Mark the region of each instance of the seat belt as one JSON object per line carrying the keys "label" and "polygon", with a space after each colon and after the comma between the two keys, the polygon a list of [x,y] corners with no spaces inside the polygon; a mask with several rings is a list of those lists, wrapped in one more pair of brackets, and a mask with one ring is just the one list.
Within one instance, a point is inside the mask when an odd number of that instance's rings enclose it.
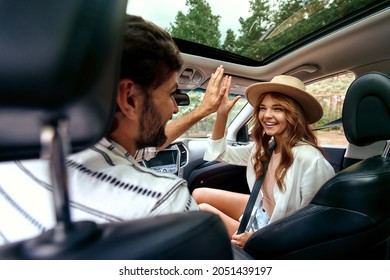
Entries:
{"label": "seat belt", "polygon": [[[243,215],[237,231],[237,235],[243,233],[246,229],[249,220],[255,203],[259,194],[264,178],[268,168],[269,160],[268,160],[263,163],[264,167],[264,169],[262,175],[255,181],[254,186],[251,193]],[[274,149],[274,144],[270,149],[270,150],[271,157]]]}

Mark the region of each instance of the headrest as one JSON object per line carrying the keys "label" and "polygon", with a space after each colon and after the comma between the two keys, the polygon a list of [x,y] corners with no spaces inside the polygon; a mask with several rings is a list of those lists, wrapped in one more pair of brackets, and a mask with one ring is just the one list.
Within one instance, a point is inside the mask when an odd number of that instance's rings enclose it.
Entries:
{"label": "headrest", "polygon": [[40,135],[42,126],[60,121],[67,121],[71,146],[71,152],[75,152],[95,143],[106,133],[111,123],[114,109],[117,82],[119,77],[121,46],[127,0],[111,1],[89,0],[71,0],[63,1],[39,0],[37,1],[24,1],[22,6],[18,1],[2,1],[0,14],[0,161],[15,159],[32,158],[38,157],[40,152]]}
{"label": "headrest", "polygon": [[344,130],[347,140],[352,144],[359,146],[364,146],[377,141],[390,139],[390,75],[378,72],[368,72],[357,78],[350,86],[346,94],[342,112],[342,117]]}

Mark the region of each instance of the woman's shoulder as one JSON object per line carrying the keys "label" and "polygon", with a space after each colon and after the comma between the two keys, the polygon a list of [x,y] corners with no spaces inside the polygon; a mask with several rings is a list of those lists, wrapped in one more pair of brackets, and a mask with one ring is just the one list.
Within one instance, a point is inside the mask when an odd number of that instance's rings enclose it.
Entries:
{"label": "woman's shoulder", "polygon": [[326,176],[334,176],[334,169],[330,163],[321,151],[315,147],[306,143],[304,143],[293,148],[294,158],[294,162],[298,162],[302,165],[304,169],[312,171],[313,169],[317,170],[321,170],[322,174],[327,174]]}
{"label": "woman's shoulder", "polygon": [[322,159],[323,155],[320,151],[320,150],[313,146],[303,142],[302,142],[292,148],[294,155],[294,157],[306,157],[314,159],[320,157],[321,157]]}

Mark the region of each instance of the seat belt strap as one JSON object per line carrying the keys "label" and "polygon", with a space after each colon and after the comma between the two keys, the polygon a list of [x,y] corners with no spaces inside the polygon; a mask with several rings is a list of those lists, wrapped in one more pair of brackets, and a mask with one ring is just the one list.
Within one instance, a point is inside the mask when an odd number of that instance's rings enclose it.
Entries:
{"label": "seat belt strap", "polygon": [[[262,164],[265,166],[262,174],[255,182],[247,204],[239,226],[237,231],[237,235],[243,233],[246,229],[249,220],[255,203],[259,194],[264,178],[268,168],[269,160],[268,160]],[[271,157],[274,149],[273,145],[270,149],[270,150]]]}

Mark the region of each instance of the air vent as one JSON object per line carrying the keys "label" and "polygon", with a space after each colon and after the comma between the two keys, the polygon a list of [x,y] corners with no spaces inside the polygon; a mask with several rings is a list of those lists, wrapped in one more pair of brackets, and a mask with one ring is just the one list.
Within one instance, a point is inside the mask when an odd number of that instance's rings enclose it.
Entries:
{"label": "air vent", "polygon": [[177,146],[180,152],[180,167],[182,167],[187,164],[188,160],[188,154],[187,150],[184,145],[185,144],[178,143]]}
{"label": "air vent", "polygon": [[201,71],[195,68],[191,67],[186,67],[183,71],[179,76],[178,80],[180,89],[186,89],[191,90],[199,86],[204,80],[204,76]]}

